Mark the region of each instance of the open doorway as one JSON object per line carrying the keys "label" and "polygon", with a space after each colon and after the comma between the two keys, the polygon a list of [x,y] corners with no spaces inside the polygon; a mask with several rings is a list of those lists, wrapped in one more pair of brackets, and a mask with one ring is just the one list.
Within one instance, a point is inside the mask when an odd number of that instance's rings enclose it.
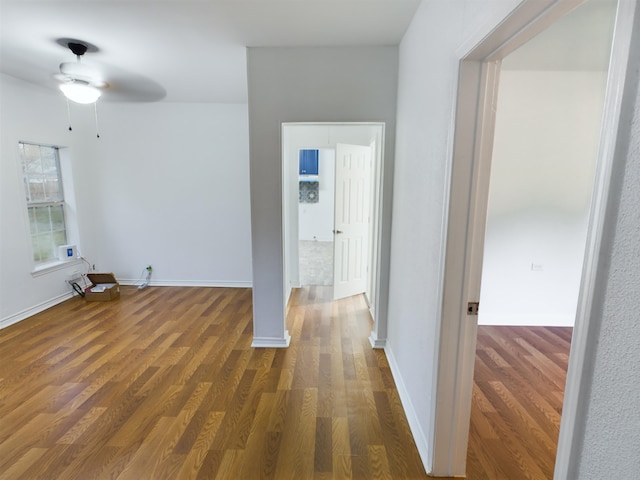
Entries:
{"label": "open doorway", "polygon": [[[443,296],[441,345],[438,361],[438,391],[433,405],[448,405],[436,413],[435,437],[441,449],[434,461],[434,469],[456,475],[464,473],[469,427],[469,417],[473,388],[473,375],[477,334],[477,317],[474,305],[480,295],[482,260],[495,116],[501,62],[506,56],[584,2],[526,0],[490,34],[470,40],[468,53],[461,58],[448,220]],[[580,394],[587,339],[592,332],[589,328],[593,298],[593,287],[609,189],[609,179],[621,109],[620,93],[625,84],[635,5],[629,2],[621,2],[617,7],[612,56],[607,78],[607,89],[594,186],[594,193],[590,208],[584,267],[582,273],[574,333],[572,341],[555,471],[556,478],[566,478],[570,453],[578,436],[576,418],[581,409]]]}
{"label": "open doorway", "polygon": [[[318,123],[290,123],[283,125],[283,206],[285,293],[285,302],[288,302],[291,290],[312,282],[325,285],[330,284],[338,289],[342,273],[340,265],[352,262],[354,267],[347,270],[363,272],[356,290],[342,290],[348,294],[364,293],[374,319],[377,305],[380,209],[383,160],[382,155],[384,125],[380,123]],[[352,190],[357,202],[346,202],[344,194],[350,190],[341,183],[337,189],[337,180],[352,174],[353,168],[346,169],[346,165],[354,166],[359,163],[356,153],[362,150],[367,152],[368,168],[359,171],[364,187]],[[366,249],[347,249],[345,257],[345,249],[340,247],[352,237],[342,215],[335,215],[337,201],[339,214],[355,205],[351,219],[360,218],[361,234],[365,241]],[[317,169],[312,168],[311,173],[302,171],[303,155],[306,163],[306,152],[310,152],[310,158],[317,158]],[[356,259],[352,254],[357,250],[362,255]],[[355,186],[357,182],[349,180],[345,184]],[[350,259],[345,263],[344,258]]]}
{"label": "open doorway", "polygon": [[373,199],[372,146],[337,143],[334,149],[299,149],[298,204],[298,255],[300,286],[333,286],[333,300],[340,299],[367,292],[369,266],[370,262],[369,252],[372,234],[371,223]]}
{"label": "open doorway", "polygon": [[482,267],[482,278],[466,473],[471,477],[517,478],[529,475],[538,478],[553,478],[572,331],[576,316],[600,138],[616,6],[615,1],[587,1],[503,59],[500,65]]}
{"label": "open doorway", "polygon": [[565,16],[503,59],[500,66],[488,201],[478,325],[573,326],[575,319],[600,137],[616,2],[599,0],[587,2]]}
{"label": "open doorway", "polygon": [[335,178],[335,148],[306,148],[299,150],[298,201],[298,252],[299,280],[300,286],[333,286],[334,282],[333,266],[334,262],[334,232]]}

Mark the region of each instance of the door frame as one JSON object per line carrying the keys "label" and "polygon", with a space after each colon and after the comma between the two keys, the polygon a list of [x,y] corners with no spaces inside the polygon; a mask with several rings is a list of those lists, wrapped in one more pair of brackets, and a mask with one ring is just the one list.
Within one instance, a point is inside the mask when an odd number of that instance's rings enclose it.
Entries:
{"label": "door frame", "polygon": [[[289,140],[286,136],[286,126],[348,127],[371,127],[372,132],[365,146],[373,146],[372,150],[370,230],[369,244],[370,248],[368,277],[366,297],[374,324],[369,340],[374,348],[384,348],[386,344],[386,319],[377,313],[386,310],[381,304],[385,297],[380,292],[382,279],[381,274],[382,251],[380,247],[382,240],[384,180],[385,162],[384,148],[386,126],[384,122],[356,122],[282,122],[281,127],[281,148],[282,182],[281,186],[282,206],[283,263],[284,301],[285,309],[288,302],[292,288],[299,286],[299,270],[297,279],[291,279],[289,262],[298,262],[298,253],[292,255],[291,242],[293,237],[298,238],[298,228],[293,228],[290,224],[290,213],[293,207],[288,186],[291,182],[291,165],[287,163],[286,149],[289,148]],[[326,145],[308,144],[304,148],[335,148],[336,143],[349,143],[349,140],[338,139],[332,144],[328,137]],[[289,160],[297,164],[297,158]],[[297,218],[298,203],[295,208]]]}
{"label": "door frame", "polygon": [[[465,475],[477,330],[477,317],[467,315],[467,302],[479,300],[490,169],[495,119],[494,103],[497,93],[501,60],[552,23],[582,4],[585,0],[525,0],[490,33],[480,32],[466,43],[458,52],[460,60],[455,115],[453,120],[454,136],[451,146],[450,187],[445,204],[449,206],[444,218],[447,225],[444,242],[446,246],[443,277],[440,337],[437,372],[433,387],[435,391],[430,407],[433,475]],[[585,412],[585,392],[588,387],[584,367],[588,346],[592,340],[597,309],[594,293],[602,271],[598,259],[603,237],[605,214],[610,193],[610,181],[626,77],[634,14],[635,2],[619,0],[603,117],[603,122],[587,236],[587,245],[570,356],[555,472],[555,479],[568,478],[579,445],[580,431],[579,419]]]}

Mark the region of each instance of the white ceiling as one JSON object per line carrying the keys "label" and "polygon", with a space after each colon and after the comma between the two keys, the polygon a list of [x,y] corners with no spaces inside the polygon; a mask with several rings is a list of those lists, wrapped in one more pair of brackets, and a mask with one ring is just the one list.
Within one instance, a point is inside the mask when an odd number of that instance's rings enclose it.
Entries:
{"label": "white ceiling", "polygon": [[98,51],[84,55],[83,62],[100,66],[111,86],[102,94],[105,101],[247,102],[246,46],[339,46],[398,45],[418,5],[421,0],[201,0],[197,1],[111,0],[62,1],[56,0],[0,0],[0,72],[55,90],[57,83],[52,75],[58,73],[59,63],[75,61],[75,55],[55,41],[61,38],[81,40],[97,47]]}
{"label": "white ceiling", "polygon": [[[82,0],[72,1],[50,0],[0,0],[0,72],[53,89],[59,84],[53,77],[62,62],[75,62],[75,55],[55,41],[62,38],[82,40],[97,47],[98,51],[84,55],[83,63],[100,66],[110,87],[103,92],[104,101],[247,102],[246,46],[341,46],[398,45],[421,0]],[[590,0],[506,58],[503,63],[504,69],[606,69],[609,53],[615,0]]]}

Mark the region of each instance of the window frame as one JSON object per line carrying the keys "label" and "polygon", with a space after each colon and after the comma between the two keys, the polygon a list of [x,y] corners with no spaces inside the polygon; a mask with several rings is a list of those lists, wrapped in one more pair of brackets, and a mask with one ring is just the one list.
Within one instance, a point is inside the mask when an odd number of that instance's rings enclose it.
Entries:
{"label": "window frame", "polygon": [[[58,260],[57,249],[60,245],[69,244],[69,227],[63,175],[63,169],[61,163],[60,146],[52,145],[37,142],[19,141],[18,145],[21,169],[21,174],[24,191],[24,202],[31,260],[33,267],[32,275],[36,275],[69,265],[69,261]],[[27,170],[27,162],[24,147],[26,146],[53,149],[55,160],[55,178],[58,190],[57,198],[48,200],[33,200],[29,184],[30,175]],[[53,254],[44,259],[37,257],[38,222],[34,217],[38,208],[48,208],[49,229],[40,233],[52,235],[49,245],[49,252]],[[62,228],[54,228],[51,208],[60,208]],[[59,244],[54,239],[55,232],[62,232],[64,242]],[[43,155],[39,155],[40,170],[43,170]],[[42,171],[41,178],[44,186],[47,175]],[[42,189],[46,192],[46,185]]]}

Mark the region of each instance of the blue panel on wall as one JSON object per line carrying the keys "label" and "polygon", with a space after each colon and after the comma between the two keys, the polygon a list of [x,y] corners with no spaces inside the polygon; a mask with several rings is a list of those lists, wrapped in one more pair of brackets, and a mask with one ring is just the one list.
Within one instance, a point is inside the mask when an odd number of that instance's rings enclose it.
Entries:
{"label": "blue panel on wall", "polygon": [[299,157],[299,175],[318,175],[318,162],[319,154],[318,150],[300,150]]}

